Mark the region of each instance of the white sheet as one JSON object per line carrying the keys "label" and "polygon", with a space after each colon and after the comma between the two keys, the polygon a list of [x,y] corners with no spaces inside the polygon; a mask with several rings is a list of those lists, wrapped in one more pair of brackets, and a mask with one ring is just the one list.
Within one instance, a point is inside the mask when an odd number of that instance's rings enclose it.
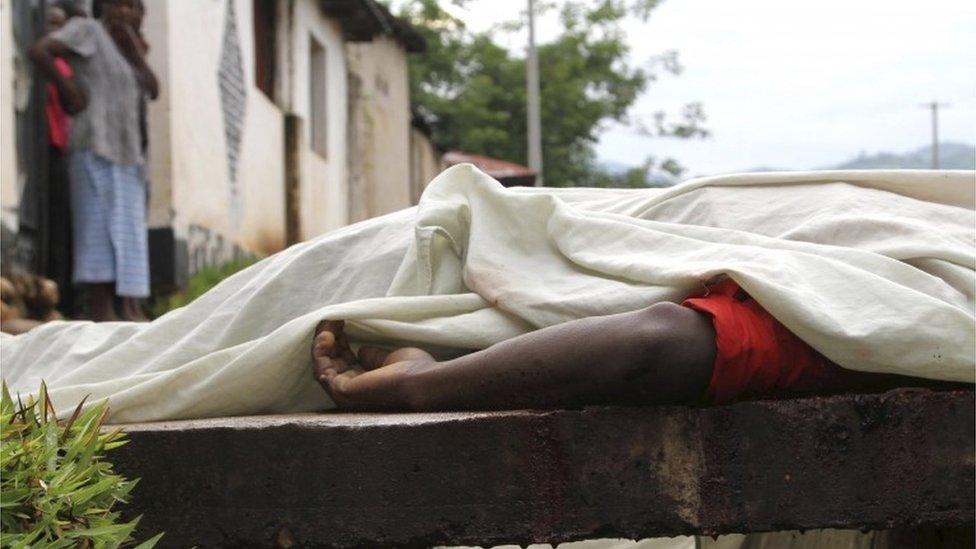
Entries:
{"label": "white sheet", "polygon": [[840,365],[857,370],[906,374],[944,380],[974,382],[976,256],[973,172],[886,171],[747,174],[694,180],[665,190],[507,189],[469,165],[446,170],[429,186],[418,207],[357,224],[289,248],[228,279],[195,302],[150,324],[53,322],[22,336],[0,338],[3,375],[13,390],[28,394],[46,380],[59,407],[68,408],[85,396],[110,399],[113,422],[123,422],[322,410],[332,405],[310,375],[309,349],[313,328],[322,318],[344,318],[355,341],[416,344],[446,356],[484,347],[531,330],[577,318],[637,309],[662,300],[676,301],[720,274],[731,276],[791,330]]}

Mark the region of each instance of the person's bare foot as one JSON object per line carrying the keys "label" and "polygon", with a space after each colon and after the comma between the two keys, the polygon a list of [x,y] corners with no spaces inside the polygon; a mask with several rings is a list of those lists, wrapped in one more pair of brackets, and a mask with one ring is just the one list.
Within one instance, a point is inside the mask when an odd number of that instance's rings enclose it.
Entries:
{"label": "person's bare foot", "polygon": [[85,290],[87,299],[88,311],[88,318],[96,322],[104,322],[119,321],[120,317],[116,314],[113,301],[114,284],[110,283],[95,283],[93,284],[87,284]]}
{"label": "person's bare foot", "polygon": [[149,320],[143,312],[139,299],[130,297],[122,297],[121,299],[122,319],[133,322],[148,322]]}
{"label": "person's bare foot", "polygon": [[317,326],[312,346],[313,375],[339,408],[359,410],[410,410],[416,408],[416,396],[406,382],[413,373],[436,366],[436,362],[431,355],[421,349],[408,347],[390,351],[376,347],[362,346],[357,354],[352,352],[344,331],[344,321],[325,320]]}

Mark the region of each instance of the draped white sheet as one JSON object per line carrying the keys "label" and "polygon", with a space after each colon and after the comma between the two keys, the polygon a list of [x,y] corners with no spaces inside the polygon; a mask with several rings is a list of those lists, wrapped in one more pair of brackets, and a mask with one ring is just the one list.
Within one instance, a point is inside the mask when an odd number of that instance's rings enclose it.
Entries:
{"label": "draped white sheet", "polygon": [[353,340],[420,345],[446,356],[484,347],[540,327],[583,317],[637,309],[662,300],[676,301],[722,274],[732,277],[788,328],[838,364],[857,370],[907,374],[942,380],[974,382],[976,256],[974,172],[926,171],[856,171],[748,174],[698,179],[665,190],[505,189],[469,164],[447,170],[429,185],[419,206],[344,228],[280,252],[230,278],[193,303],[149,324],[53,322],[21,336],[0,338],[3,376],[14,391],[33,392],[44,378],[60,408],[72,406],[84,396],[110,399],[113,423],[318,410],[332,406],[310,375],[309,349],[314,325],[323,318],[345,319]]}

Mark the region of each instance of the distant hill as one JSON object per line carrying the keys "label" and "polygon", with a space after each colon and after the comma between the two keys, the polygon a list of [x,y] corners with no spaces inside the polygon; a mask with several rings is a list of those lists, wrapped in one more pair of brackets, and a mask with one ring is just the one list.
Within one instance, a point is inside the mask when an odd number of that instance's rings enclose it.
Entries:
{"label": "distant hill", "polygon": [[621,175],[625,173],[634,166],[632,165],[615,161],[607,160],[605,161],[598,162],[598,167],[611,175]]}
{"label": "distant hill", "polygon": [[[837,165],[828,167],[827,169],[927,169],[931,168],[931,162],[932,146],[926,146],[913,151],[901,154],[882,152],[870,155],[862,153],[857,157]],[[976,169],[976,147],[968,144],[955,142],[942,142],[939,147],[939,169]]]}
{"label": "distant hill", "polygon": [[[856,157],[838,164],[823,166],[815,169],[833,170],[838,169],[931,169],[931,144],[916,150],[900,154],[896,153],[880,152],[873,154],[862,153]],[[941,142],[939,149],[939,169],[955,169],[976,170],[976,147],[967,143],[955,142]],[[656,173],[647,175],[647,184],[652,187],[671,186],[680,180],[689,179],[687,175],[679,179]],[[610,161],[602,161],[599,166],[609,174],[620,177],[633,167],[623,163]],[[758,166],[742,172],[756,173],[754,172],[797,171],[793,168],[770,166]]]}
{"label": "distant hill", "polygon": [[773,172],[794,171],[793,169],[787,168],[771,166],[759,166],[743,171],[750,173]]}

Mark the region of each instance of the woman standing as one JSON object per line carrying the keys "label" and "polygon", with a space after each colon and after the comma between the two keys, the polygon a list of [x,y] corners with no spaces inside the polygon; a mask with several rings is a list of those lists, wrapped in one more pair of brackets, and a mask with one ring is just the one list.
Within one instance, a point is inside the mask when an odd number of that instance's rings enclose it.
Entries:
{"label": "woman standing", "polygon": [[[99,4],[101,15],[98,19],[72,18],[60,29],[40,40],[32,49],[32,58],[57,88],[66,110],[75,114],[69,141],[71,151],[69,167],[74,236],[74,282],[84,286],[89,313],[94,320],[118,320],[113,304],[113,295],[121,296],[122,318],[129,320],[144,320],[138,300],[149,295],[149,280],[145,190],[141,173],[144,160],[140,142],[139,113],[140,94],[144,93],[154,100],[158,93],[158,81],[145,61],[145,51],[132,26],[135,0],[102,0]],[[54,60],[58,56],[69,59],[75,79],[66,79],[56,68]]]}

